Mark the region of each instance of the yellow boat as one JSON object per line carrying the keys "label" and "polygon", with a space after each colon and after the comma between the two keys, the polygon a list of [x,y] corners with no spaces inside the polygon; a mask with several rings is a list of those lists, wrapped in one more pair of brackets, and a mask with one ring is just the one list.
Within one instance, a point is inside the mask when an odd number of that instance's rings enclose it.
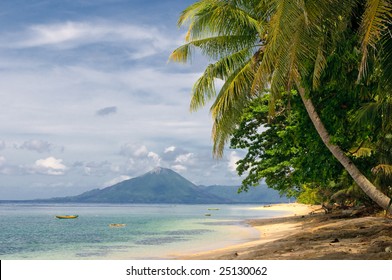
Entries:
{"label": "yellow boat", "polygon": [[56,215],[56,218],[61,219],[73,219],[78,218],[78,215]]}

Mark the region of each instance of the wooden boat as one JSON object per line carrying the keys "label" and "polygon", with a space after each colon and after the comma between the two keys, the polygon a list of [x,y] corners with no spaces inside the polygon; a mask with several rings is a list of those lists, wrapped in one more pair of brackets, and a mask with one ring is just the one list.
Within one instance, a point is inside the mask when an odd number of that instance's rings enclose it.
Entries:
{"label": "wooden boat", "polygon": [[61,219],[73,219],[78,218],[78,215],[56,215],[56,218]]}
{"label": "wooden boat", "polygon": [[109,224],[109,227],[125,227],[126,225],[126,224],[112,223],[114,224]]}

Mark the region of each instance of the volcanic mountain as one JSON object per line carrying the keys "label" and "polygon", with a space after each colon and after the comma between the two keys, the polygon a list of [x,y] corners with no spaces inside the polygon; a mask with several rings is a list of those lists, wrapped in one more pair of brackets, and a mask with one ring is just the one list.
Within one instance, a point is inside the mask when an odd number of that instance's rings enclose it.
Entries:
{"label": "volcanic mountain", "polygon": [[200,188],[177,173],[169,169],[159,167],[141,176],[126,180],[109,187],[102,189],[96,189],[83,193],[80,195],[68,197],[51,199],[52,202],[66,202],[89,203],[182,203],[186,204],[211,203],[231,203],[229,199],[224,198],[211,194]]}

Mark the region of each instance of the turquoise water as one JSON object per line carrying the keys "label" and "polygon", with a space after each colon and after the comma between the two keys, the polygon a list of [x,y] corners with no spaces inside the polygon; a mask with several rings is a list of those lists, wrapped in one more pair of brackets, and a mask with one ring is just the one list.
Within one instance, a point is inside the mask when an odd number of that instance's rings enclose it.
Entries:
{"label": "turquoise water", "polygon": [[[242,221],[246,219],[268,217],[280,215],[280,212],[252,210],[250,205],[106,205],[22,204],[0,204],[0,259],[66,259],[154,259],[171,258],[177,255],[196,252],[220,247],[256,238],[258,233]],[[79,215],[78,219],[64,220],[56,219],[54,215],[73,215]],[[108,227],[112,223],[121,223],[127,226],[118,228]],[[208,208],[219,208],[219,210],[208,210]],[[212,216],[204,216],[208,212]]]}

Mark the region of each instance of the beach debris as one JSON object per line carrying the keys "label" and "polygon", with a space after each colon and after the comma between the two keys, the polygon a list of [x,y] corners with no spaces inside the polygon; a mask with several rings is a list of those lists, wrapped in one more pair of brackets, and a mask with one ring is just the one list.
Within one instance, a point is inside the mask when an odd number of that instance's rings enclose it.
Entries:
{"label": "beach debris", "polygon": [[325,205],[323,202],[322,207],[322,208],[325,212],[325,214],[330,213],[328,212],[332,211],[333,207],[329,206],[331,205]]}
{"label": "beach debris", "polygon": [[334,240],[329,243],[336,243],[340,242],[338,238],[335,238]]}
{"label": "beach debris", "polygon": [[238,252],[236,252],[235,251],[234,256],[238,257],[236,256],[239,256]]}
{"label": "beach debris", "polygon": [[392,246],[389,246],[385,248],[385,252],[390,253],[392,253]]}
{"label": "beach debris", "polygon": [[308,214],[313,215],[320,213],[321,213],[325,214],[329,212],[329,211],[325,209],[327,208],[322,207],[321,208],[315,209]]}

